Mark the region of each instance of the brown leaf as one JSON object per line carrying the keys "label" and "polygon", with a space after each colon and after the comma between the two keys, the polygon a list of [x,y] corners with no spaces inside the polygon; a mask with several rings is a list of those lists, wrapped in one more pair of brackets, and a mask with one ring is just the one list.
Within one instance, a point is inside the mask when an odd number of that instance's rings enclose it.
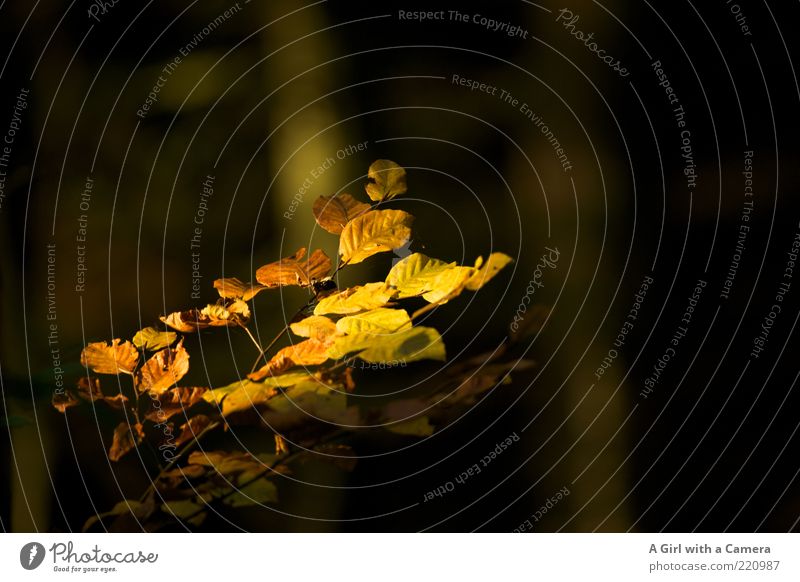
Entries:
{"label": "brown leaf", "polygon": [[240,299],[244,301],[248,301],[262,291],[268,288],[268,287],[257,284],[243,282],[237,278],[221,278],[214,281],[213,285],[218,291],[219,295],[223,298]]}
{"label": "brown leaf", "polygon": [[189,355],[183,346],[182,339],[175,348],[166,348],[153,355],[142,367],[137,374],[137,388],[140,392],[149,391],[155,394],[160,394],[171,388],[189,371]]}
{"label": "brown leaf", "polygon": [[122,422],[116,428],[114,432],[112,444],[108,454],[110,461],[117,461],[128,452],[134,448],[141,442],[144,435],[141,424],[136,424],[131,427],[128,423]]}
{"label": "brown leaf", "polygon": [[221,303],[208,305],[201,310],[195,309],[172,313],[167,316],[162,316],[160,320],[173,328],[184,333],[190,333],[210,327],[223,327],[245,325],[249,320],[250,312],[246,303],[238,298],[233,300],[225,300]]}
{"label": "brown leaf", "polygon": [[340,234],[347,223],[358,216],[369,210],[372,207],[368,204],[360,202],[347,193],[333,196],[321,196],[314,202],[313,211],[316,221],[323,229],[333,234]]}
{"label": "brown leaf", "polygon": [[121,373],[132,374],[138,360],[139,352],[132,343],[127,341],[120,343],[121,339],[114,339],[110,345],[106,342],[97,342],[88,344],[82,351],[80,360],[82,365],[91,369],[96,373],[109,374],[117,374]]}
{"label": "brown leaf", "polygon": [[91,402],[98,401],[102,401],[114,408],[121,410],[128,401],[127,397],[120,392],[114,396],[107,396],[102,392],[99,379],[95,378],[88,378],[84,376],[78,379],[77,385],[78,395],[82,398]]}
{"label": "brown leaf", "polygon": [[212,423],[211,419],[204,415],[199,414],[190,418],[188,422],[181,425],[180,429],[181,431],[174,443],[176,447],[180,447],[184,444],[193,440]]}
{"label": "brown leaf", "polygon": [[251,380],[259,381],[268,376],[274,376],[296,366],[305,366],[322,364],[329,359],[327,353],[330,342],[322,341],[312,338],[286,347],[280,350],[262,368],[248,376]]}
{"label": "brown leaf", "polygon": [[321,250],[315,250],[308,259],[302,260],[308,250],[304,247],[296,252],[294,256],[284,258],[279,261],[262,266],[255,272],[258,282],[268,287],[276,287],[289,285],[310,286],[313,282],[325,278],[330,272],[332,264],[330,258]]}
{"label": "brown leaf", "polygon": [[65,413],[66,409],[78,405],[80,401],[71,390],[64,390],[60,392],[55,392],[51,400],[52,406],[56,408],[60,413]]}
{"label": "brown leaf", "polygon": [[175,415],[186,411],[195,404],[203,400],[203,395],[208,389],[204,387],[176,387],[168,390],[156,396],[151,395],[151,404],[152,408],[145,416],[145,418],[157,423],[165,421]]}

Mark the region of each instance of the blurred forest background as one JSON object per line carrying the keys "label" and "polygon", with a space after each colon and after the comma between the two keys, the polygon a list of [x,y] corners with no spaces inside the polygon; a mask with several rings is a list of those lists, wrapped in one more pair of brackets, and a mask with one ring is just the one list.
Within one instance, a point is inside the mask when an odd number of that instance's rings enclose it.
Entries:
{"label": "blurred forest background", "polygon": [[[78,530],[86,518],[146,489],[149,478],[133,456],[111,465],[104,456],[114,421],[84,410],[64,416],[52,409],[53,365],[48,339],[47,244],[56,244],[58,339],[67,383],[80,377],[79,353],[85,342],[130,336],[165,313],[215,300],[214,278],[233,275],[247,281],[257,267],[308,245],[336,256],[336,238],[315,227],[310,205],[318,195],[344,191],[361,196],[367,167],[376,158],[392,159],[408,169],[409,194],[401,207],[416,215],[412,249],[465,264],[491,251],[506,251],[517,262],[473,298],[438,309],[428,324],[442,330],[449,355],[476,356],[503,340],[546,245],[560,249],[559,265],[548,272],[534,302],[554,310],[545,325],[526,338],[537,369],[516,375],[455,425],[422,443],[400,437],[363,438],[355,449],[365,457],[351,474],[313,461],[280,486],[280,511],[245,511],[235,522],[243,529],[289,531],[420,530],[513,530],[565,486],[571,493],[535,525],[535,530],[791,529],[800,510],[795,462],[778,454],[796,450],[795,364],[785,359],[739,386],[735,354],[747,352],[753,332],[735,335],[742,312],[751,331],[761,319],[797,221],[797,148],[797,83],[769,11],[748,5],[762,67],[725,8],[660,2],[657,15],[646,2],[571,2],[581,26],[633,72],[624,80],[554,22],[558,6],[543,3],[550,12],[524,2],[480,3],[459,9],[517,24],[530,33],[524,40],[467,23],[400,22],[397,10],[438,9],[429,3],[279,2],[120,2],[94,20],[86,16],[91,4],[5,2],[0,10],[4,62],[0,127],[4,130],[20,88],[31,89],[0,210],[0,361],[6,422],[0,502],[3,530]],[[222,331],[186,340],[195,354],[189,376],[193,384],[228,383],[253,361],[247,336]],[[733,293],[706,339],[740,219],[742,151],[753,149],[758,198],[752,238]],[[639,399],[642,382],[672,334],[697,278],[710,282],[686,345],[654,399]],[[691,119],[699,183],[689,206],[673,118],[650,65],[660,58]],[[523,439],[474,481],[432,504],[378,517],[422,500],[424,493],[457,475],[514,431]],[[572,162],[566,173],[546,138],[515,106],[451,83],[454,74],[504,88],[546,120]],[[255,301],[258,332],[269,339],[307,295],[294,289],[261,294]],[[655,280],[627,346],[599,383],[593,374],[606,355],[645,275]],[[388,392],[436,368],[422,363],[413,369],[356,372],[367,393]],[[214,177],[200,244],[201,300],[192,299],[192,237],[204,180]],[[76,234],[80,214],[88,215],[86,290],[76,294]],[[383,278],[393,259],[387,253],[342,274],[347,284]],[[777,351],[790,334],[798,300],[793,296],[770,340]],[[328,157],[337,161],[309,186],[291,219],[285,217],[302,182]],[[160,75],[166,79],[151,110],[136,116]],[[269,451],[272,438],[242,435],[251,451]],[[195,45],[169,75],[162,69],[194,41]],[[93,182],[89,211],[79,208],[88,176]],[[797,20],[797,9],[780,6],[777,21]],[[335,152],[365,141],[366,148],[338,159]],[[201,31],[228,9],[233,12],[206,35]],[[742,111],[750,145],[744,148]]]}

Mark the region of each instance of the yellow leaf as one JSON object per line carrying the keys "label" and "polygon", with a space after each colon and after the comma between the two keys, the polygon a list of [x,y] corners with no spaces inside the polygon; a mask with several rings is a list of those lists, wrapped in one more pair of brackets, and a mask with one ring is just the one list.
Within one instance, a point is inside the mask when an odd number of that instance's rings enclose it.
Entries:
{"label": "yellow leaf", "polygon": [[401,210],[372,210],[350,221],[341,232],[339,251],[343,261],[349,264],[358,263],[375,254],[396,249],[407,243],[411,236],[411,225],[413,221],[413,216]]}
{"label": "yellow leaf", "polygon": [[347,407],[347,398],[345,392],[338,387],[327,386],[315,380],[307,380],[289,388],[286,392],[272,399],[267,402],[268,410],[262,413],[263,418],[273,429],[281,431],[288,430],[300,424],[304,424],[313,419],[319,419],[336,424],[354,425],[358,423],[359,417],[357,407]]}
{"label": "yellow leaf", "polygon": [[397,293],[385,283],[381,282],[367,284],[363,286],[356,286],[322,299],[317,305],[314,310],[315,315],[334,314],[350,314],[373,309],[387,305]]}
{"label": "yellow leaf", "polygon": [[317,339],[321,340],[337,333],[336,324],[328,318],[323,316],[313,315],[298,322],[289,324],[292,332],[299,336]]}
{"label": "yellow leaf", "polygon": [[489,255],[488,259],[484,263],[481,256],[476,260],[474,273],[465,284],[465,288],[472,291],[478,290],[495,276],[500,270],[513,261],[512,257],[500,252],[496,252]]}
{"label": "yellow leaf", "polygon": [[328,353],[331,358],[338,359],[357,351],[360,359],[372,363],[404,363],[427,359],[444,361],[446,357],[444,344],[437,330],[429,327],[414,327],[396,333],[388,334],[380,334],[360,333],[337,338]]}
{"label": "yellow leaf", "polygon": [[153,355],[142,367],[137,374],[137,389],[141,392],[148,391],[154,394],[160,394],[175,386],[180,379],[189,371],[189,355],[183,346],[183,340],[174,348],[166,348]]}
{"label": "yellow leaf", "polygon": [[269,287],[251,283],[245,283],[237,278],[221,278],[214,281],[213,285],[218,291],[221,298],[241,299],[247,302],[260,292]]}
{"label": "yellow leaf", "polygon": [[276,287],[290,285],[309,286],[314,282],[324,278],[329,274],[332,264],[330,258],[321,250],[315,250],[305,261],[301,260],[306,256],[307,248],[301,248],[293,256],[284,258],[279,261],[262,266],[256,271],[256,278],[258,282],[268,287]]}
{"label": "yellow leaf", "polygon": [[208,391],[203,394],[203,399],[213,404],[222,404],[222,412],[224,416],[240,410],[249,409],[254,405],[263,403],[277,393],[277,388],[291,386],[310,378],[308,372],[295,372],[276,376],[268,377],[262,382],[254,382],[250,380],[241,380],[225,386]]}
{"label": "yellow leaf", "polygon": [[97,373],[106,374],[117,374],[121,373],[132,374],[139,358],[139,354],[135,346],[127,341],[120,343],[121,339],[114,339],[110,345],[106,342],[97,342],[88,344],[82,351],[80,360],[82,365],[88,367]]}
{"label": "yellow leaf", "polygon": [[177,339],[177,333],[166,331],[160,331],[152,327],[146,327],[135,334],[133,338],[133,344],[138,348],[153,351],[161,349],[170,345]]}
{"label": "yellow leaf", "polygon": [[422,295],[430,303],[444,303],[461,293],[466,283],[475,273],[475,269],[471,267],[462,267],[454,263],[449,263],[429,257],[420,253],[415,253],[400,261],[392,268],[387,276],[386,283],[398,289],[400,299]]}
{"label": "yellow leaf", "polygon": [[347,223],[351,220],[367,211],[371,208],[369,204],[363,203],[358,201],[350,195],[345,193],[333,196],[321,196],[313,203],[313,213],[318,224],[325,230],[333,234],[340,234]]}
{"label": "yellow leaf", "polygon": [[337,321],[336,328],[340,333],[351,334],[361,333],[380,334],[390,334],[411,327],[411,320],[406,311],[401,309],[378,308],[373,310],[350,316],[345,317]]}
{"label": "yellow leaf", "polygon": [[367,193],[371,200],[376,201],[387,200],[407,192],[406,177],[406,170],[391,160],[379,159],[371,164],[368,171],[368,178],[372,181],[365,186]]}

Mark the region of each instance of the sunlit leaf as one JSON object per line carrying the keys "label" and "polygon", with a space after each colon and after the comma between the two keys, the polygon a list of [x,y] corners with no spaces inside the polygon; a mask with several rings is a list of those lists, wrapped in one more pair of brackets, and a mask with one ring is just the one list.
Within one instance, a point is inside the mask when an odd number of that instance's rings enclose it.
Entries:
{"label": "sunlit leaf", "polygon": [[291,386],[309,378],[309,374],[305,372],[294,372],[276,376],[269,376],[260,383],[245,379],[207,392],[202,396],[208,402],[222,404],[222,412],[224,416],[243,410],[249,409],[256,405],[262,404],[277,393],[277,388]]}
{"label": "sunlit leaf", "polygon": [[319,365],[328,360],[327,350],[330,343],[311,338],[304,341],[293,344],[281,349],[259,370],[248,375],[249,379],[257,381],[270,376],[274,376],[296,366],[302,366]]}
{"label": "sunlit leaf", "polygon": [[415,253],[403,259],[394,265],[387,276],[386,283],[397,289],[399,298],[412,297],[422,295],[424,299],[432,303],[443,303],[459,294],[475,271],[473,267],[461,267],[454,263],[446,263],[419,253]]}
{"label": "sunlit leaf", "polygon": [[337,333],[337,326],[332,320],[324,316],[312,315],[298,322],[289,324],[292,332],[299,336],[316,339],[323,340]]}
{"label": "sunlit leaf", "polygon": [[80,360],[82,365],[88,367],[96,373],[107,374],[117,374],[121,373],[132,374],[139,357],[139,352],[133,344],[127,341],[120,343],[121,339],[114,339],[110,345],[106,342],[89,343],[82,351]]}
{"label": "sunlit leaf", "polygon": [[374,334],[391,334],[411,327],[412,323],[408,313],[402,309],[380,308],[354,315],[344,317],[336,322],[336,328],[340,333],[351,334],[361,333],[359,332]]}
{"label": "sunlit leaf", "polygon": [[338,359],[350,354],[356,353],[360,359],[372,363],[404,363],[427,359],[443,361],[446,359],[445,347],[440,335],[434,328],[426,327],[415,327],[395,333],[378,335],[367,333],[360,333],[337,338],[329,351],[331,358]]}
{"label": "sunlit leaf", "polygon": [[317,223],[325,230],[333,234],[340,234],[347,223],[351,220],[367,211],[371,208],[369,204],[363,203],[358,201],[349,194],[340,194],[333,196],[321,196],[314,201],[313,208],[313,212]]}
{"label": "sunlit leaf", "polygon": [[151,410],[144,417],[157,423],[165,421],[175,415],[186,411],[197,403],[202,401],[207,389],[203,387],[176,387],[167,390],[158,395],[150,395]]}
{"label": "sunlit leaf", "polygon": [[198,414],[189,419],[188,421],[180,426],[180,433],[174,442],[175,447],[180,447],[184,444],[193,440],[209,426],[210,426],[212,421],[206,415]]}
{"label": "sunlit leaf", "polygon": [[385,306],[396,296],[397,292],[385,283],[381,282],[367,284],[363,286],[356,286],[322,299],[316,306],[314,310],[315,315],[334,314],[352,314]]}
{"label": "sunlit leaf", "polygon": [[292,429],[301,423],[316,419],[323,420],[331,423],[350,425],[358,424],[359,418],[357,407],[348,407],[345,392],[337,387],[328,386],[314,379],[310,379],[299,383],[289,388],[283,393],[267,401],[265,410],[261,413],[264,420],[274,430],[283,431]]}
{"label": "sunlit leaf", "polygon": [[60,392],[55,392],[51,400],[52,406],[62,413],[65,413],[67,409],[80,404],[80,401],[71,390],[65,390]]}
{"label": "sunlit leaf", "polygon": [[155,351],[166,347],[172,344],[177,338],[177,334],[173,332],[158,330],[152,327],[146,327],[135,334],[132,341],[137,348],[151,351]]}
{"label": "sunlit leaf", "polygon": [[213,284],[214,288],[218,291],[220,297],[234,299],[240,299],[244,301],[248,301],[262,291],[269,288],[262,285],[250,283],[245,283],[237,278],[221,278],[215,280]]}
{"label": "sunlit leaf", "polygon": [[379,159],[371,164],[368,171],[368,177],[371,181],[365,187],[367,193],[371,200],[376,201],[387,200],[407,192],[406,177],[406,170],[391,160]]}
{"label": "sunlit leaf", "polygon": [[183,346],[182,339],[175,348],[166,348],[154,354],[142,367],[137,374],[137,388],[140,392],[149,391],[155,394],[160,394],[175,386],[180,379],[189,371],[189,355]]}
{"label": "sunlit leaf", "polygon": [[301,248],[294,255],[260,267],[255,274],[258,282],[268,287],[276,287],[289,285],[310,286],[313,282],[325,278],[330,272],[332,264],[330,258],[321,250],[315,250],[307,259],[303,260],[307,252],[306,248]]}
{"label": "sunlit leaf", "polygon": [[465,284],[465,288],[472,291],[478,290],[489,281],[501,270],[507,265],[513,261],[512,257],[500,252],[496,252],[489,255],[485,263],[480,256],[475,264],[475,272]]}
{"label": "sunlit leaf", "polygon": [[350,221],[341,232],[339,251],[343,261],[349,264],[358,263],[375,254],[400,248],[407,243],[411,236],[411,225],[413,221],[413,216],[401,210],[372,210]]}
{"label": "sunlit leaf", "polygon": [[245,325],[249,321],[250,313],[249,308],[245,302],[240,299],[232,299],[220,304],[210,304],[201,310],[193,309],[169,314],[160,318],[164,323],[173,328],[184,333],[189,333],[210,327],[221,327]]}
{"label": "sunlit leaf", "polygon": [[108,456],[111,461],[117,461],[128,452],[134,448],[141,442],[144,435],[141,424],[135,424],[132,426],[125,422],[121,422],[116,428],[113,435],[112,445],[109,451]]}

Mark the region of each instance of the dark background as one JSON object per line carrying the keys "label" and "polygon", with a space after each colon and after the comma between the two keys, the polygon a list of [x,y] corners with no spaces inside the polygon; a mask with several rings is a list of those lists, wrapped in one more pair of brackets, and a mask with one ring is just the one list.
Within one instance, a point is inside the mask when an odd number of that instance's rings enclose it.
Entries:
{"label": "dark background", "polygon": [[[88,4],[5,2],[0,9],[3,66],[0,131],[6,132],[20,87],[30,88],[29,104],[15,139],[0,217],[0,363],[5,416],[0,515],[4,531],[78,530],[87,517],[145,489],[149,476],[137,458],[110,464],[104,455],[115,420],[79,411],[64,417],[50,407],[54,376],[47,342],[46,245],[56,243],[59,343],[70,383],[80,375],[79,354],[84,342],[129,336],[161,314],[216,299],[211,283],[219,275],[247,278],[257,267],[306,245],[336,253],[336,238],[315,229],[310,205],[318,195],[344,190],[360,196],[368,165],[376,158],[393,159],[408,169],[409,192],[403,208],[416,215],[414,245],[430,255],[466,263],[495,249],[512,255],[517,262],[481,292],[436,311],[429,323],[443,331],[450,357],[478,355],[503,340],[545,246],[558,247],[561,259],[534,301],[553,310],[542,330],[524,341],[538,368],[497,389],[455,424],[425,440],[364,434],[355,444],[362,458],[353,474],[312,462],[280,486],[280,509],[247,510],[206,529],[280,531],[513,530],[565,486],[571,492],[533,525],[534,531],[784,531],[796,529],[800,514],[796,338],[799,282],[794,280],[759,359],[750,358],[751,347],[773,302],[798,225],[798,82],[794,68],[796,4],[739,2],[753,36],[744,36],[726,3],[572,2],[576,25],[631,71],[622,79],[555,21],[560,4],[478,3],[458,10],[520,25],[528,39],[512,38],[470,23],[401,21],[397,10],[415,10],[414,3],[324,2],[307,6],[254,0],[209,33],[169,77],[157,103],[143,120],[136,115],[165,65],[231,2],[137,3],[121,0],[96,22],[87,17]],[[198,384],[225,384],[253,359],[246,338],[222,333],[203,335],[188,378]],[[505,88],[544,118],[573,164],[565,173],[544,136],[520,111],[496,98],[451,84],[453,74]],[[687,115],[698,178],[695,190],[686,189],[678,130],[651,64],[659,59]],[[746,149],[754,151],[754,210],[729,299],[719,298],[736,244],[743,199],[743,160]],[[688,330],[653,393],[645,400],[639,393],[679,323],[698,278],[708,282]],[[203,180],[212,173],[216,184],[201,242],[202,302],[191,301],[190,238]],[[75,293],[76,234],[81,190],[88,174],[95,180],[89,216],[87,291]],[[299,289],[256,298],[258,332],[268,338],[305,297]],[[422,504],[424,494],[458,475],[515,431],[522,439],[477,476],[440,499]],[[593,374],[610,348],[646,274],[654,278],[637,321],[618,357],[599,382]],[[358,372],[360,391],[381,394],[437,369],[421,363],[412,370]],[[309,171],[341,148],[366,141],[368,148],[337,163],[312,185],[291,221],[282,217]],[[344,275],[346,285],[383,277],[393,258],[381,255]],[[243,442],[256,453],[270,449],[271,437],[242,433]],[[454,8],[426,2],[416,9]]]}

